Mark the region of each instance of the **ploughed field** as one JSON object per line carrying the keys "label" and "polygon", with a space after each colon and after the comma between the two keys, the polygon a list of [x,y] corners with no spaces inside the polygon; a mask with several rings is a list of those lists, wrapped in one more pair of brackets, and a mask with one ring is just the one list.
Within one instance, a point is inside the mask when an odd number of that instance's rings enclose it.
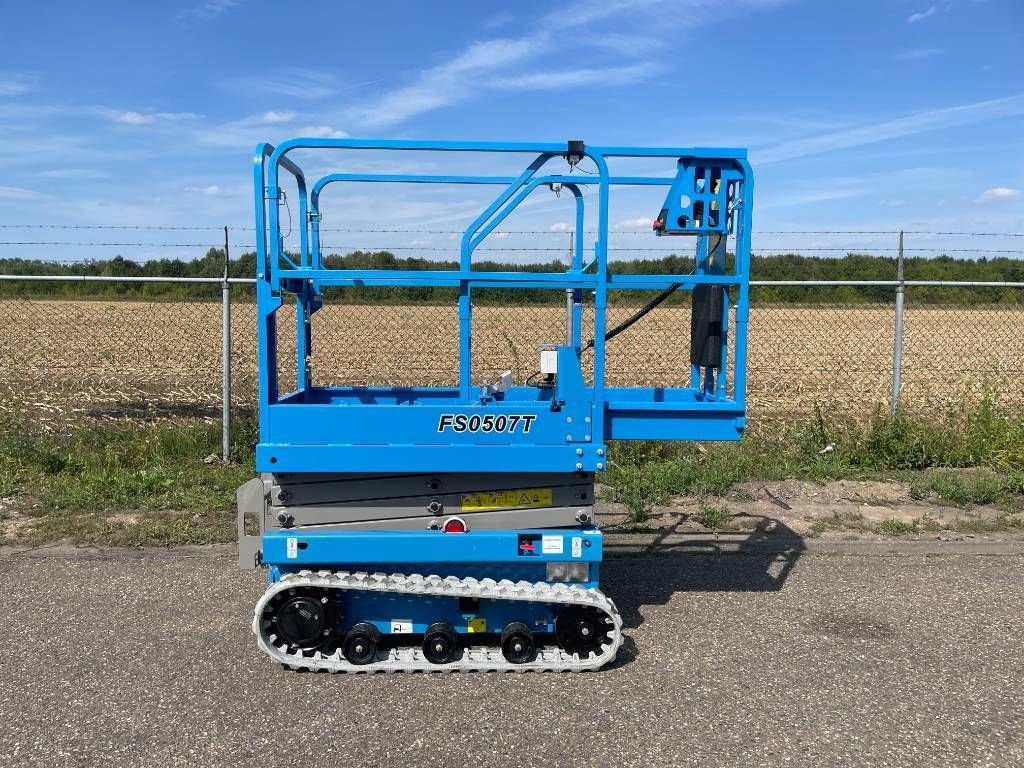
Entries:
{"label": "ploughed field", "polygon": [[[205,408],[212,415],[221,395],[221,305],[212,302],[66,301],[0,299],[0,353],[7,395],[44,411],[128,415],[155,405],[172,413]],[[862,416],[889,400],[892,374],[894,308],[890,305],[759,304],[750,309],[747,392],[751,416],[789,417],[810,414],[816,404],[831,412]],[[457,366],[457,314],[455,306],[327,304],[313,318],[312,372],[316,385],[454,384]],[[903,353],[903,404],[916,409],[938,410],[956,403],[964,390],[998,386],[1004,403],[1024,403],[1024,308],[1001,306],[935,306],[907,304]],[[689,307],[662,305],[607,345],[607,382],[613,385],[673,386],[689,382]],[[509,368],[520,383],[537,369],[538,345],[565,341],[565,308],[553,306],[484,306],[474,308],[474,378],[480,382]],[[233,399],[239,404],[253,404],[256,384],[256,321],[252,303],[232,306]],[[295,383],[294,314],[287,305],[279,313],[281,391],[289,391]],[[609,307],[608,328],[629,317],[640,305]],[[584,341],[592,336],[592,312],[584,312]]]}

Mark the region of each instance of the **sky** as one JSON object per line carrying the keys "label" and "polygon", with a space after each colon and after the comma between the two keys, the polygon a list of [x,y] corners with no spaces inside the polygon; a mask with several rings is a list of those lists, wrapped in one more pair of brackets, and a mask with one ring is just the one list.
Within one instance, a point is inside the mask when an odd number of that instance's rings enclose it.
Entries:
{"label": "sky", "polygon": [[[0,256],[82,258],[202,255],[191,243],[217,242],[217,232],[27,229],[28,224],[212,227],[230,225],[237,248],[252,243],[251,155],[256,143],[300,136],[535,141],[583,140],[592,145],[748,147],[757,182],[754,205],[755,249],[891,248],[891,235],[774,235],[792,230],[878,230],[1024,232],[1024,7],[1022,0],[607,0],[550,3],[424,2],[320,3],[299,14],[285,3],[254,0],[142,3],[53,1],[48,3],[0,2],[0,226],[0,242],[140,242],[137,246],[0,246]],[[460,231],[488,201],[484,188],[336,185],[325,197],[324,228],[359,230],[323,236],[339,247],[394,248],[401,255],[451,256]],[[337,152],[299,157],[309,176],[344,170],[505,173],[517,170],[506,157]],[[508,221],[508,228],[541,232],[494,240],[526,261],[564,247],[572,203],[543,191]],[[613,199],[611,226],[622,248],[646,246],[662,193],[628,191]],[[907,244],[920,249],[1022,249],[1022,238],[909,235]],[[665,165],[635,170],[666,176],[673,170]]]}

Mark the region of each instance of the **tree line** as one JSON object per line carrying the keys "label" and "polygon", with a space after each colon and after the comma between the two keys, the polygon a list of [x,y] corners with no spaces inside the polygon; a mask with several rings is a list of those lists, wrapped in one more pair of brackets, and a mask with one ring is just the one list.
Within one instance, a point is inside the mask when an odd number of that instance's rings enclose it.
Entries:
{"label": "tree line", "polygon": [[[68,276],[139,277],[222,277],[224,266],[223,250],[212,248],[200,260],[160,259],[138,262],[118,256],[108,260],[65,263],[34,259],[0,259],[0,274],[28,274]],[[0,296],[90,299],[215,300],[220,298],[219,284],[92,282],[41,282],[0,280]],[[897,274],[895,257],[855,253],[829,258],[790,254],[752,256],[751,277],[760,280],[894,280]],[[906,280],[1024,282],[1024,260],[1007,258],[958,259],[948,256],[910,257],[903,260]],[[811,288],[780,286],[753,287],[751,297],[756,302],[799,303],[871,303],[892,301],[895,293],[891,287],[833,287]],[[358,303],[452,303],[457,295],[453,288],[392,286],[379,288],[357,287],[325,290],[325,298]],[[458,268],[457,262],[397,257],[389,251],[358,251],[344,255],[325,256],[326,267],[354,269],[449,270]],[[919,287],[908,290],[913,302],[966,304],[983,303],[1024,304],[1024,289]],[[693,257],[672,255],[657,259],[616,260],[610,263],[611,272],[622,274],[690,274],[694,268]],[[564,291],[548,289],[476,289],[473,294],[475,303],[564,303]],[[563,271],[566,267],[558,261],[526,265],[485,261],[473,263],[476,270],[530,272]],[[229,274],[233,277],[252,277],[255,273],[255,253],[245,253],[231,260]],[[612,291],[609,301],[630,302],[651,296],[648,292]],[[254,292],[251,286],[234,286],[233,297],[238,300],[251,300]],[[687,291],[680,291],[668,300],[683,304],[690,299]]]}

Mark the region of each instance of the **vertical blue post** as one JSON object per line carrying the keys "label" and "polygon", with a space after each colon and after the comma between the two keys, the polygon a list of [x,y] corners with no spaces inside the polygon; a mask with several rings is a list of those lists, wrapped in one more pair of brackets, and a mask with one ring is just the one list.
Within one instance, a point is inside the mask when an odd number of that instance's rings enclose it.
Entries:
{"label": "vertical blue post", "polygon": [[599,169],[599,201],[598,206],[597,241],[595,245],[595,256],[597,263],[597,274],[599,278],[596,283],[595,302],[594,371],[594,407],[591,426],[591,439],[593,443],[604,444],[605,422],[605,361],[608,282],[608,257],[609,175],[607,163],[603,155],[587,152]]}
{"label": "vertical blue post", "polygon": [[270,284],[271,276],[267,245],[268,237],[266,219],[266,180],[265,165],[266,159],[273,151],[273,147],[266,143],[258,145],[254,161],[254,180],[256,267],[258,374],[259,419],[261,440],[267,440],[269,436],[268,420],[269,414],[268,405],[277,400],[276,319],[275,313],[280,304],[280,299],[272,295]]}
{"label": "vertical blue post", "polygon": [[320,221],[321,217],[319,205],[319,196],[321,188],[321,184],[315,184],[310,194],[310,226],[311,232],[310,237],[311,265],[314,269],[323,269],[322,258],[320,247]]}
{"label": "vertical blue post", "polygon": [[305,267],[310,267],[309,232],[309,223],[308,206],[306,192],[304,184],[301,178],[297,179],[299,186],[299,208],[300,230],[300,266]]}
{"label": "vertical blue post", "polygon": [[[576,216],[574,248],[571,265],[571,271],[576,274],[581,274],[583,265],[585,213],[583,196],[578,186],[574,185],[566,185],[574,195],[576,204]],[[577,288],[572,291],[573,300],[572,319],[572,336],[569,343],[577,349],[581,348],[582,308],[583,289]]]}
{"label": "vertical blue post", "polygon": [[736,204],[739,208],[740,215],[737,222],[735,257],[736,261],[734,273],[740,278],[736,311],[734,394],[733,399],[739,404],[745,404],[746,396],[746,367],[749,308],[750,238],[752,227],[752,206],[749,202],[753,199],[754,185],[753,173],[748,161],[742,159],[738,161],[743,173],[743,181],[738,187]]}
{"label": "vertical blue post", "polygon": [[[459,383],[460,397],[465,401],[469,402],[472,380],[472,321],[471,290],[467,279],[461,279],[459,286],[458,317],[459,321]],[[468,266],[463,266],[463,270],[469,270]]]}
{"label": "vertical blue post", "polygon": [[311,385],[311,373],[309,365],[311,354],[311,335],[310,331],[311,319],[311,298],[312,290],[308,281],[304,281],[302,289],[296,294],[295,302],[296,314],[296,386],[298,390],[307,390]]}

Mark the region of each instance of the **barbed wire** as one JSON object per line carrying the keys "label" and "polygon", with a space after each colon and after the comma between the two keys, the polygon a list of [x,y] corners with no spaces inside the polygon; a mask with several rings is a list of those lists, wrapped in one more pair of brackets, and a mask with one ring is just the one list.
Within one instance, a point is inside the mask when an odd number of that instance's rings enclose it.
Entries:
{"label": "barbed wire", "polygon": [[[0,241],[0,246],[59,247],[129,247],[152,248],[218,248],[223,244],[211,243],[120,242],[58,241]],[[346,244],[325,244],[320,246],[321,250],[326,250],[368,253],[400,251],[410,251],[432,253],[454,253],[458,250],[453,247],[414,245],[394,245],[358,246]],[[816,247],[776,249],[767,254],[764,249],[755,247],[751,249],[755,255],[772,255],[790,253],[847,253],[898,252],[900,248],[887,246],[822,246]],[[1018,255],[1024,253],[1024,249],[1000,249],[925,247],[904,247],[904,252],[945,254],[956,253]],[[567,253],[565,247],[530,246],[507,246],[477,248],[474,252],[491,252]],[[608,247],[609,252],[674,254],[678,249],[668,244],[664,247]],[[234,244],[235,248],[252,250],[256,246],[251,244]]]}
{"label": "barbed wire", "polygon": [[[195,225],[191,226],[175,225],[105,224],[101,225],[44,223],[24,224],[0,223],[0,229],[113,230],[168,231],[223,231],[225,225]],[[349,227],[337,228],[321,227],[320,232],[363,234],[422,234],[463,235],[465,230],[410,229],[402,228],[357,228]],[[767,230],[755,229],[752,234],[756,235],[898,235],[900,230],[844,230],[840,229],[820,230]],[[976,237],[1024,237],[1024,232],[986,232],[926,230],[903,230],[905,235],[922,235]],[[491,234],[567,236],[571,229],[543,230],[497,230]],[[651,234],[650,230],[609,230],[609,236],[646,236]],[[228,226],[229,231],[256,231],[252,226]],[[586,229],[583,234],[596,234],[596,230]]]}
{"label": "barbed wire", "polygon": [[[131,242],[83,242],[61,241],[7,241],[0,242],[0,246],[59,246],[82,247],[192,247],[217,248],[217,244],[205,243],[153,243]],[[255,246],[235,246],[243,248],[251,248]]]}
{"label": "barbed wire", "polygon": [[[81,225],[59,224],[0,224],[0,229],[52,229],[75,230],[167,230],[190,231],[210,230],[223,231],[224,226],[198,226],[144,225]],[[228,226],[229,229],[242,229]],[[244,229],[254,230],[253,226]]]}

